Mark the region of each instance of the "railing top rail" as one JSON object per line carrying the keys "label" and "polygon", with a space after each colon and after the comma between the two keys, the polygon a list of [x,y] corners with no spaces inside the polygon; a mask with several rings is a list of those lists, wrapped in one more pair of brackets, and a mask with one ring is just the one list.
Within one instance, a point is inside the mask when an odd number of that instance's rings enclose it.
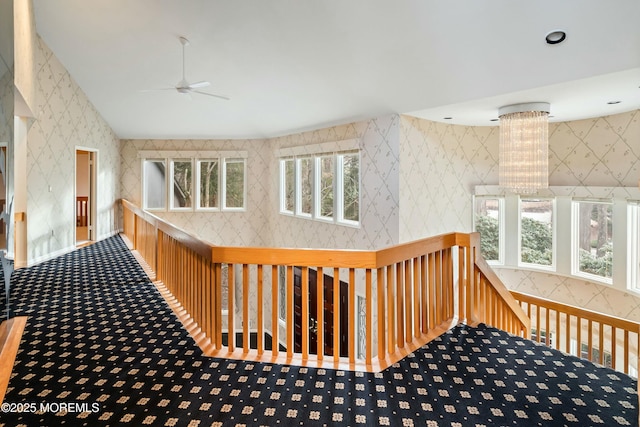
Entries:
{"label": "railing top rail", "polygon": [[544,307],[561,312],[569,314],[583,319],[595,321],[600,323],[610,325],[617,328],[634,332],[640,332],[640,323],[626,319],[586,309],[562,303],[516,291],[511,291],[511,293],[517,300],[538,305]]}
{"label": "railing top rail", "polygon": [[470,241],[468,234],[454,232],[426,238],[377,250],[336,249],[284,248],[219,246],[204,242],[185,231],[150,213],[141,209],[126,199],[122,199],[123,205],[143,219],[186,246],[214,262],[239,264],[246,263],[249,259],[253,264],[274,265],[286,265],[297,266],[302,265],[320,267],[377,269],[399,262],[458,245],[468,246]]}
{"label": "railing top rail", "polygon": [[486,261],[478,254],[475,263],[476,268],[488,279],[489,283],[495,284],[495,285],[499,284],[502,286],[494,286],[494,289],[504,302],[508,304],[510,308],[522,324],[529,328],[530,324],[530,319],[519,304],[515,301],[513,296],[506,287],[501,280],[490,267]]}
{"label": "railing top rail", "polygon": [[143,219],[150,224],[178,241],[182,244],[210,261],[212,260],[212,250],[215,246],[200,239],[164,220],[138,207],[134,204],[125,199],[121,199],[123,206],[130,210],[135,214]]}

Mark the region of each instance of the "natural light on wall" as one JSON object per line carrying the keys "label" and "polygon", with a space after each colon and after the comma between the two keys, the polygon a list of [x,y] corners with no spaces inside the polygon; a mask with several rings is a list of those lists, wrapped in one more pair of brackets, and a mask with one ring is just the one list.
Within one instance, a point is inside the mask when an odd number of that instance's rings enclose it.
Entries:
{"label": "natural light on wall", "polygon": [[518,104],[501,107],[499,111],[500,125],[499,166],[499,186],[508,191],[519,194],[533,194],[539,190],[548,188],[548,123],[549,103],[537,102],[536,103]]}

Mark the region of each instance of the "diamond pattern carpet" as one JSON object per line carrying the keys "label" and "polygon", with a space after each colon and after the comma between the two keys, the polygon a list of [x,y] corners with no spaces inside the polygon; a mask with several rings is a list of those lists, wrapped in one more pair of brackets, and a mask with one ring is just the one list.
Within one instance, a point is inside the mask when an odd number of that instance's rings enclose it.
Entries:
{"label": "diamond pattern carpet", "polygon": [[11,302],[14,314],[30,316],[0,415],[0,426],[275,426],[328,425],[451,426],[601,426],[638,425],[637,383],[632,378],[483,325],[476,328],[458,326],[385,371],[373,374],[233,361],[204,357],[118,236],[48,262],[14,272]]}

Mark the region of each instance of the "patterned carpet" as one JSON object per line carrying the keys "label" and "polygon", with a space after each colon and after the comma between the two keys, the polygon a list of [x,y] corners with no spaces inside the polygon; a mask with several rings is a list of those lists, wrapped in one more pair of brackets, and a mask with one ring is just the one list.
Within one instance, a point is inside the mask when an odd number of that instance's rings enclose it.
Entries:
{"label": "patterned carpet", "polygon": [[12,309],[16,315],[28,315],[29,319],[0,416],[1,426],[243,426],[357,425],[426,426],[603,426],[638,425],[636,381],[629,377],[482,325],[477,328],[459,326],[380,374],[370,374],[222,360],[204,357],[127,249],[118,236],[48,262],[13,273]]}

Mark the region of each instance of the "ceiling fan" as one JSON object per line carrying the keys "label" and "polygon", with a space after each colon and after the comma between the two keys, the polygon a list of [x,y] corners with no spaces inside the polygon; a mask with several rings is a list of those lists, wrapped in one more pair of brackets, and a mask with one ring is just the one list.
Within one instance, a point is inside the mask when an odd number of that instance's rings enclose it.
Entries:
{"label": "ceiling fan", "polygon": [[210,82],[206,81],[201,81],[193,83],[189,83],[186,79],[185,74],[185,47],[189,45],[189,40],[184,37],[179,37],[180,42],[182,45],[182,79],[173,87],[145,90],[146,91],[176,90],[179,93],[188,95],[193,93],[217,98],[225,100],[230,100],[230,98],[225,96],[204,92],[197,89],[201,89],[210,86]]}

